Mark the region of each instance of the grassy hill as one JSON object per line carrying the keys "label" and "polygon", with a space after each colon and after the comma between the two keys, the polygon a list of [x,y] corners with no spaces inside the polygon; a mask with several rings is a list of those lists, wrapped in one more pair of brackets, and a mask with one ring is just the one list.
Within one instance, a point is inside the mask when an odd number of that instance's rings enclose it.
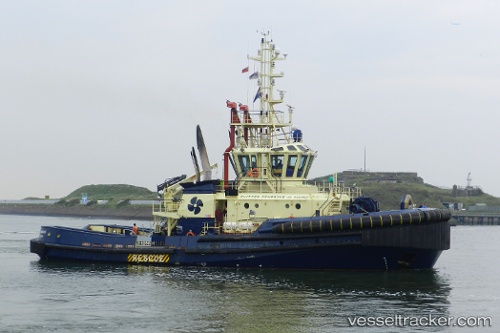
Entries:
{"label": "grassy hill", "polygon": [[[378,201],[382,210],[393,209],[399,208],[399,204],[403,195],[410,194],[415,204],[425,203],[430,207],[442,208],[442,202],[462,202],[464,206],[469,206],[478,203],[484,203],[490,206],[500,206],[500,198],[489,195],[480,191],[479,195],[464,197],[453,197],[451,189],[443,189],[426,183],[419,177],[414,177],[415,174],[399,174],[397,179],[386,180],[382,177],[378,179],[375,177],[376,173],[347,173],[339,173],[337,176],[339,182],[343,182],[347,186],[355,184],[363,189],[363,195],[371,197]],[[317,182],[328,181],[329,176],[324,176],[310,180]]]}
{"label": "grassy hill", "polygon": [[[36,198],[30,199],[38,199],[39,203],[26,203],[20,204],[4,203],[0,203],[0,214],[6,214],[54,216],[65,216],[89,218],[114,218],[122,220],[132,219],[137,220],[146,220],[150,221],[152,218],[152,208],[150,203],[141,205],[131,205],[129,200],[150,200],[157,199],[157,194],[148,190],[146,188],[123,184],[100,184],[96,185],[86,185],[77,189],[65,197],[58,200],[55,204],[50,202],[45,203],[44,199]],[[82,194],[87,194],[87,205],[80,204]],[[105,204],[99,203],[98,200],[108,200]]]}
{"label": "grassy hill", "polygon": [[146,188],[123,184],[95,184],[82,186],[65,197],[64,199],[68,201],[76,199],[81,200],[82,194],[86,194],[89,200],[107,200],[116,202],[122,200],[128,200],[132,199],[139,200],[149,200],[157,198],[157,194],[151,191]]}

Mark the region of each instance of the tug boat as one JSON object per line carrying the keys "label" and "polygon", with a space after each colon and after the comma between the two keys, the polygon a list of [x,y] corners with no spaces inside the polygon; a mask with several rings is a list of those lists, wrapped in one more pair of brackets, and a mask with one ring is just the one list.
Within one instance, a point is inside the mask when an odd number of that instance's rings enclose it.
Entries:
{"label": "tug boat", "polygon": [[[278,110],[277,105],[284,103],[285,91],[275,90],[275,82],[285,74],[276,71],[276,62],[287,60],[267,34],[263,34],[257,55],[247,59],[255,61],[255,72],[249,78],[256,78],[257,93],[252,101],[259,106],[256,111],[240,103],[226,101],[230,143],[224,152],[223,179],[212,179],[212,172],[218,166],[210,164],[200,127],[196,131],[198,155],[193,147],[191,154],[195,171],[191,177],[184,175],[168,179],[156,187],[161,200],[153,204],[151,225],[147,229],[113,224],[90,224],[82,229],[57,226],[42,226],[39,237],[30,241],[30,250],[44,260],[71,260],[159,265],[291,269],[339,269],[362,270],[423,269],[432,268],[442,252],[450,248],[450,212],[444,209],[414,208],[410,196],[403,196],[399,210],[380,211],[376,200],[361,196],[361,188],[344,186],[333,174],[325,184],[311,184],[306,180],[317,153],[304,142],[302,131],[294,126],[292,120],[294,108],[288,105],[285,112]],[[230,167],[234,173],[230,178]]]}

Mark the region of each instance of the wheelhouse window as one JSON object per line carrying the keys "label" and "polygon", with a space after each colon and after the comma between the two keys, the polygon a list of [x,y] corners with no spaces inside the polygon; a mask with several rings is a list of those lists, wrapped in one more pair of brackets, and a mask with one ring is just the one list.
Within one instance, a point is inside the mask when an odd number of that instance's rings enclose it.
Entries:
{"label": "wheelhouse window", "polygon": [[247,155],[239,155],[238,158],[239,163],[242,174],[242,175],[246,175],[250,169],[250,157]]}
{"label": "wheelhouse window", "polygon": [[297,172],[297,177],[302,177],[305,168],[307,164],[306,165],[308,155],[302,155],[300,159],[299,166]]}
{"label": "wheelhouse window", "polygon": [[286,177],[293,177],[295,169],[296,163],[297,165],[298,156],[296,155],[291,155],[288,157],[288,161],[286,171]]}
{"label": "wheelhouse window", "polygon": [[251,167],[253,168],[257,168],[257,159],[256,155],[252,155],[250,156],[251,162]]}
{"label": "wheelhouse window", "polygon": [[254,168],[257,168],[257,159],[256,155],[239,155],[238,158],[239,164],[241,169],[242,175],[247,175],[250,170]]}
{"label": "wheelhouse window", "polygon": [[284,159],[284,155],[272,155],[271,158],[271,167],[272,175],[275,176],[280,177],[282,174],[283,165]]}
{"label": "wheelhouse window", "polygon": [[315,156],[311,155],[308,161],[306,169],[304,176],[305,177],[307,177],[309,172],[314,159],[314,157]]}

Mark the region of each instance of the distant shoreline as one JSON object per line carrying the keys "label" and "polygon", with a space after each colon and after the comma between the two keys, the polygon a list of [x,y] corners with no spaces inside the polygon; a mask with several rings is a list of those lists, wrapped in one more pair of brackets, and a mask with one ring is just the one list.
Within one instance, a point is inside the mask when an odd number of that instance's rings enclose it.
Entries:
{"label": "distant shoreline", "polygon": [[52,204],[0,204],[0,214],[11,215],[45,216],[64,217],[102,218],[109,219],[134,220],[152,220],[152,210],[151,206],[143,206],[139,205],[135,206],[129,206],[117,208],[95,205],[88,206],[78,205],[66,207]]}

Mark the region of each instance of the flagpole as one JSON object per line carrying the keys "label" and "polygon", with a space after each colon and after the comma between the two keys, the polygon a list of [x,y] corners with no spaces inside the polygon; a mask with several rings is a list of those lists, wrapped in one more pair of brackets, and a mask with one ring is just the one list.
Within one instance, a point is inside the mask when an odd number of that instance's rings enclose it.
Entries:
{"label": "flagpole", "polygon": [[[250,52],[251,42],[249,38],[247,41],[247,68],[249,68],[250,62],[249,55],[250,57]],[[248,71],[247,74],[247,92],[246,105],[250,106],[249,102],[249,98],[252,98],[250,97],[249,96],[249,88]]]}
{"label": "flagpole", "polygon": [[[247,92],[246,105],[249,105],[249,84],[248,80],[249,82],[248,76],[249,78],[249,71],[248,71],[246,76],[247,84]],[[248,53],[247,55],[247,68],[249,68],[250,62],[248,58]]]}

